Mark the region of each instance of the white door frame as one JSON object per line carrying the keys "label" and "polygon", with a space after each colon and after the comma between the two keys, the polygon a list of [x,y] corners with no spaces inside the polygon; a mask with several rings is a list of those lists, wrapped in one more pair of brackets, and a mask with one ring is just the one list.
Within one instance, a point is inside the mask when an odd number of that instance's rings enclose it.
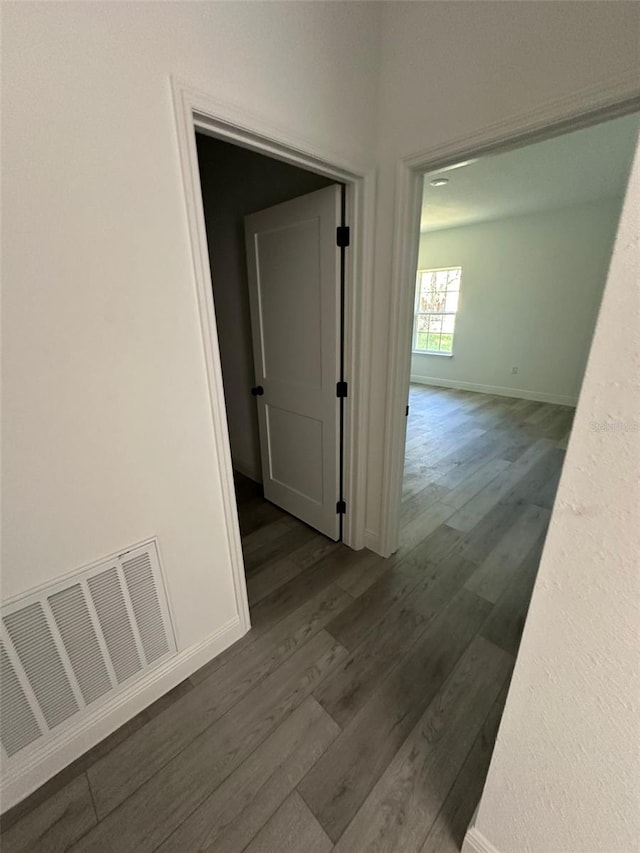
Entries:
{"label": "white door frame", "polygon": [[344,521],[344,543],[355,549],[364,547],[367,413],[369,385],[374,184],[374,171],[359,164],[346,163],[334,152],[321,150],[308,141],[269,122],[266,118],[247,113],[238,107],[224,103],[173,78],[171,82],[178,137],[178,148],[182,171],[208,385],[210,410],[224,503],[225,521],[238,611],[246,628],[250,627],[243,562],[239,531],[209,259],[196,146],[196,130],[333,179],[346,185],[347,222],[351,227],[351,247],[347,254],[345,316],[345,365],[349,391],[345,408],[344,487],[347,510]]}
{"label": "white door frame", "polygon": [[395,222],[393,239],[391,280],[398,298],[391,301],[389,328],[389,367],[387,379],[382,478],[382,497],[379,551],[387,557],[399,547],[399,522],[404,462],[406,421],[405,410],[409,390],[415,283],[418,256],[423,174],[483,155],[512,149],[640,110],[640,96],[636,76],[630,74],[604,85],[546,105],[538,110],[515,116],[510,120],[489,126],[473,134],[401,159],[396,168]]}

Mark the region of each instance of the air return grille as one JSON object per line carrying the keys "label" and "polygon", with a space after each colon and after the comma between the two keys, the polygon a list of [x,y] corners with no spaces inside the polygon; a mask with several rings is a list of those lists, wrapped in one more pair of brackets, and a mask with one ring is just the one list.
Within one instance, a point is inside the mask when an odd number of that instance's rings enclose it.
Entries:
{"label": "air return grille", "polygon": [[125,681],[140,669],[141,663],[131,623],[125,602],[124,593],[117,569],[112,568],[88,580],[89,588],[118,683]]}
{"label": "air return grille", "polygon": [[50,596],[48,600],[65,649],[76,677],[84,702],[89,705],[110,691],[111,685],[108,671],[91,618],[88,606],[81,584],[74,585]]}
{"label": "air return grille", "polygon": [[0,644],[0,675],[2,682],[0,728],[2,743],[8,755],[12,755],[41,736],[41,730],[19,681],[3,644]]}
{"label": "air return grille", "polygon": [[124,684],[129,684],[176,651],[155,539],[100,564],[79,572],[51,587],[12,602],[2,608],[2,634],[0,649],[2,688],[0,696],[0,736],[4,753],[10,757],[69,721],[91,712]]}
{"label": "air return grille", "polygon": [[51,630],[47,622],[41,603],[36,602],[5,617],[4,623],[25,673],[35,695],[48,727],[53,728],[74,714],[79,710],[69,680],[66,675],[63,662],[54,642]]}

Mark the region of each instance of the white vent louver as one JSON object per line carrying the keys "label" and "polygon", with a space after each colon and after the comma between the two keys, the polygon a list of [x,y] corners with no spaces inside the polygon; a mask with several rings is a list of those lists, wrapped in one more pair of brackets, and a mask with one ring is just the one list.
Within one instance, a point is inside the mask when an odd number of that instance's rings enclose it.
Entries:
{"label": "white vent louver", "polygon": [[2,743],[8,755],[12,755],[41,736],[40,728],[18,679],[2,642],[0,650],[1,664],[0,676],[2,683],[2,692],[1,697],[2,705],[0,722]]}
{"label": "white vent louver", "polygon": [[90,712],[124,684],[144,673],[176,651],[156,544],[153,540],[74,575],[50,587],[12,602],[2,608],[2,637],[0,641],[0,658],[2,686],[0,697],[0,737],[5,755],[11,757],[59,726]]}

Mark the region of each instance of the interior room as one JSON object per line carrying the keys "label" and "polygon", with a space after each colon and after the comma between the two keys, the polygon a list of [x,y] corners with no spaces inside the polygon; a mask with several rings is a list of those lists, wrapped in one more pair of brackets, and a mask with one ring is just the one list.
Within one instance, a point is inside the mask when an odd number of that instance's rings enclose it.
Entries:
{"label": "interior room", "polygon": [[[535,479],[546,469],[545,497],[533,502],[551,511],[603,292],[638,131],[638,116],[632,115],[502,153],[464,162],[424,176],[411,363],[411,381],[401,516],[402,542],[406,547],[441,522],[468,533],[493,503],[505,501],[504,492],[518,487],[516,472]],[[544,537],[549,513],[537,532]]]}
{"label": "interior room", "polygon": [[[463,589],[474,593],[491,608],[478,634],[515,658],[518,648],[549,524],[610,261],[638,131],[638,116],[633,115],[509,151],[463,162],[424,176],[411,360],[411,385],[408,405],[399,553],[424,554],[425,566],[442,565],[461,576]],[[493,712],[497,719],[506,694],[500,695]],[[495,726],[484,738],[496,738]],[[474,807],[470,801],[467,822]]]}
{"label": "interior room", "polygon": [[[2,501],[0,651],[0,842],[3,852],[308,853],[628,853],[638,840],[636,731],[638,495],[638,147],[623,131],[575,150],[556,172],[546,155],[520,169],[506,166],[532,143],[562,147],[571,132],[589,140],[640,112],[640,5],[629,2],[347,2],[9,2],[2,3]],[[485,211],[456,192],[483,174]],[[425,171],[427,212],[440,205],[441,219],[418,236]],[[262,176],[255,154],[276,160]]]}

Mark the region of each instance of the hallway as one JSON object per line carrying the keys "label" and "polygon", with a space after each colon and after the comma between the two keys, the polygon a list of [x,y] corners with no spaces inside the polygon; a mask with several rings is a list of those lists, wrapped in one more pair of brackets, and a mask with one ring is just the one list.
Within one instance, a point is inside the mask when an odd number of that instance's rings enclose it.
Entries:
{"label": "hallway", "polygon": [[441,853],[458,850],[481,792],[503,706],[558,481],[573,411],[565,407],[446,389],[414,386],[411,391],[399,552],[388,560],[334,543],[262,500],[258,486],[239,476],[237,488],[252,624],[249,634],[10,813],[3,822],[2,851],[194,851],[266,853],[356,853],[364,850]]}

